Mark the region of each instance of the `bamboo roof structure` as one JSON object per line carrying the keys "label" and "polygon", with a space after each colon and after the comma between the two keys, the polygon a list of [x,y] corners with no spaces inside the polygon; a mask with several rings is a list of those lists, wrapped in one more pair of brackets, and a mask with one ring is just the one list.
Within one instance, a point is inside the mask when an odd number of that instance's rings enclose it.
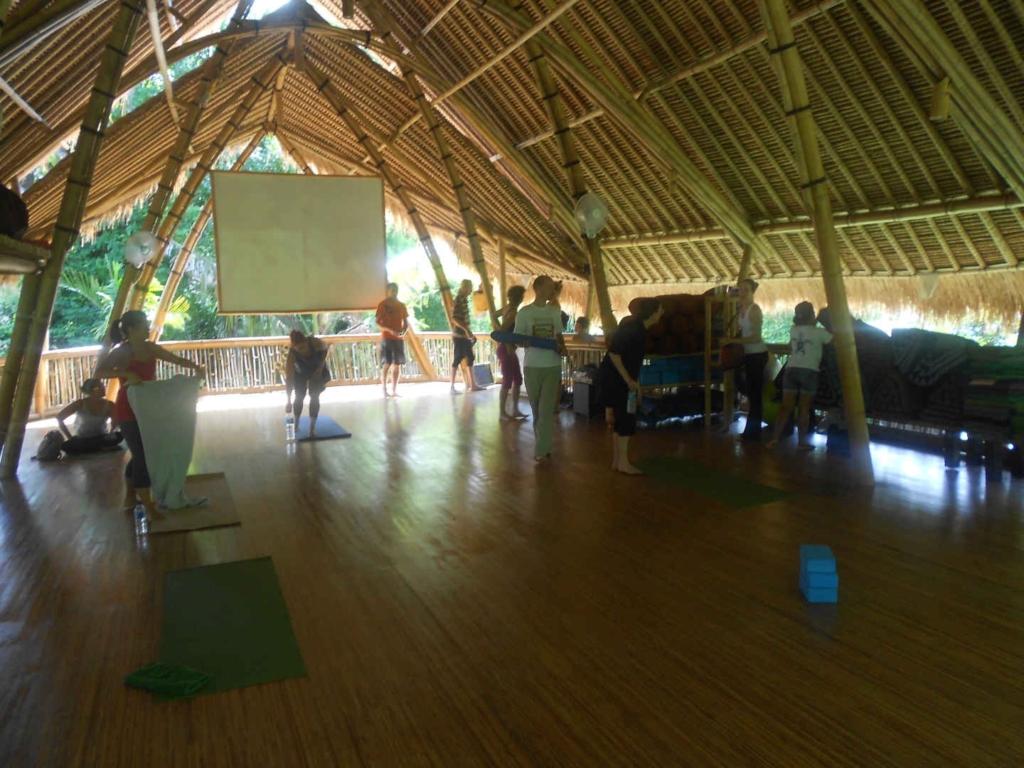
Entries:
{"label": "bamboo roof structure", "polygon": [[[800,156],[756,0],[528,0],[514,8],[508,1],[363,0],[346,19],[343,0],[293,1],[261,20],[228,25],[236,0],[175,0],[174,14],[160,13],[168,62],[233,40],[182,167],[179,186],[268,62],[279,56],[286,66],[236,129],[232,141],[241,146],[263,132],[275,133],[297,162],[325,174],[380,175],[374,161],[318,87],[319,73],[344,97],[433,234],[453,241],[466,235],[458,197],[405,76],[414,73],[458,166],[491,275],[498,274],[498,239],[504,240],[511,274],[553,273],[585,296],[586,246],[573,221],[574,191],[528,50],[543,52],[565,110],[586,188],[604,198],[611,212],[600,250],[616,310],[630,293],[702,292],[711,284],[735,280],[745,244],[754,249],[751,270],[767,297],[791,298],[821,282],[809,197],[801,187]],[[1019,263],[1024,254],[1024,0],[791,0],[788,5],[806,75],[851,301],[932,302],[941,314],[984,304],[1006,317],[1019,313],[1024,292]],[[118,3],[81,0],[16,0],[0,39],[0,77],[46,121],[39,122],[1,94],[0,179],[11,180],[25,174],[75,132]],[[179,130],[162,93],[109,127],[92,181],[84,228],[117,217],[156,188]],[[46,237],[56,220],[67,172],[66,160],[26,192],[33,237]],[[152,39],[140,32],[130,50],[122,91],[158,71]],[[200,87],[201,67],[175,81],[172,96],[185,105]],[[939,289],[918,291],[919,278],[938,273]],[[401,218],[409,213],[390,188],[387,205]],[[54,18],[65,18],[63,26],[47,34]]]}

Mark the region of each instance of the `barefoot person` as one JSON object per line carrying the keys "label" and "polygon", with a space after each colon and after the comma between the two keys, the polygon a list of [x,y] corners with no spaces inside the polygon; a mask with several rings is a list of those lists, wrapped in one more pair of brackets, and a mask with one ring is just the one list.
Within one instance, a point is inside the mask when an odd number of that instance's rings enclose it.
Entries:
{"label": "barefoot person", "polygon": [[[392,282],[386,286],[386,298],[377,306],[376,321],[381,333],[380,353],[382,365],[382,384],[385,397],[398,397],[397,388],[402,366],[406,363],[404,343],[404,336],[408,328],[408,312],[406,306],[397,299],[398,285]],[[389,370],[392,378],[392,392],[389,396],[387,385]]]}
{"label": "barefoot person", "polygon": [[[630,462],[628,452],[629,439],[636,433],[636,409],[640,400],[640,386],[638,380],[645,353],[648,329],[662,318],[663,310],[659,302],[651,297],[639,301],[635,314],[619,325],[601,367],[605,391],[605,406],[614,409],[613,470],[630,475],[644,474]],[[636,397],[633,409],[628,408],[631,393]]]}
{"label": "barefoot person", "polygon": [[[327,344],[311,335],[307,336],[300,331],[294,329],[290,334],[291,344],[286,362],[286,384],[287,398],[286,413],[294,413],[297,424],[301,418],[304,400],[308,389],[310,398],[309,419],[309,438],[315,437],[315,428],[320,409],[320,397],[331,377],[326,360],[328,352]],[[293,390],[295,394],[294,405],[292,399]]]}
{"label": "barefoot person", "polygon": [[829,331],[817,326],[814,306],[809,302],[802,302],[796,306],[790,337],[791,352],[786,365],[783,386],[783,405],[777,417],[770,446],[775,445],[791,415],[799,396],[798,435],[798,447],[802,450],[814,450],[809,435],[809,420],[811,407],[817,390],[820,363],[824,346],[831,342],[833,337]]}
{"label": "barefoot person", "polygon": [[737,318],[741,335],[735,338],[725,338],[720,341],[722,346],[734,343],[742,343],[744,350],[744,366],[750,406],[744,431],[737,439],[760,442],[762,427],[764,372],[768,361],[768,350],[762,338],[762,311],[754,301],[754,296],[759,284],[751,279],[745,279],[739,285],[739,310]]}
{"label": "barefoot person", "polygon": [[465,383],[465,391],[479,391],[483,389],[476,385],[473,373],[473,366],[475,359],[473,348],[476,338],[470,328],[469,296],[473,293],[472,281],[463,279],[454,301],[452,324],[453,347],[454,345],[451,379],[451,394],[459,394],[455,388],[455,379],[461,363],[465,361],[468,373],[468,379]]}
{"label": "barefoot person", "polygon": [[554,415],[557,398],[561,389],[561,355],[565,355],[565,348],[559,307],[549,304],[557,284],[547,275],[536,278],[533,285],[536,300],[518,311],[514,329],[515,333],[557,341],[559,352],[525,344],[525,381],[531,406],[535,436],[535,461],[548,461],[551,457]]}
{"label": "barefoot person", "polygon": [[[497,354],[502,376],[502,382],[499,394],[499,416],[501,420],[524,419],[528,417],[519,409],[520,393],[523,379],[518,357],[515,350],[515,345],[499,344],[497,348]],[[514,328],[519,308],[525,296],[525,288],[521,286],[513,286],[507,290],[507,304],[501,311],[501,319],[500,331],[511,332]],[[509,415],[507,405],[508,397],[510,390],[512,394],[513,413]]]}
{"label": "barefoot person", "polygon": [[[114,403],[105,398],[105,389],[100,379],[87,379],[81,386],[83,397],[76,400],[60,411],[56,418],[59,431],[67,438],[61,446],[61,450],[70,455],[86,454],[117,447],[124,440],[121,431],[111,431],[110,426],[114,418]],[[75,416],[75,434],[73,435],[64,422]]]}
{"label": "barefoot person", "polygon": [[157,361],[163,361],[196,371],[201,378],[205,378],[205,368],[170,352],[155,343],[148,341],[149,322],[143,311],[131,310],[115,321],[110,330],[110,338],[116,345],[101,362],[95,374],[95,378],[102,379],[118,378],[121,385],[114,404],[114,417],[131,453],[131,459],[125,469],[126,483],[125,508],[130,511],[140,498],[146,509],[147,517],[151,519],[163,519],[151,491],[151,485],[140,428],[128,399],[128,388],[156,380]]}

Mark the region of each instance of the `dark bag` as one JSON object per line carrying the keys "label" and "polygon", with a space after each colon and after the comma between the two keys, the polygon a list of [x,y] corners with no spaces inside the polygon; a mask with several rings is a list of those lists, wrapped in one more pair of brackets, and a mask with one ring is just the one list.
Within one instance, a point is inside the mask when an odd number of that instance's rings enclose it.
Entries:
{"label": "dark bag", "polygon": [[66,438],[57,430],[52,430],[46,433],[37,450],[37,454],[34,458],[40,461],[56,461],[60,459],[62,448]]}
{"label": "dark bag", "polygon": [[29,219],[27,206],[19,195],[5,186],[0,184],[0,234],[9,237],[19,240],[26,234],[29,224]]}
{"label": "dark bag", "polygon": [[737,343],[724,346],[721,350],[719,366],[723,371],[733,370],[742,367],[744,362],[744,349],[742,344]]}

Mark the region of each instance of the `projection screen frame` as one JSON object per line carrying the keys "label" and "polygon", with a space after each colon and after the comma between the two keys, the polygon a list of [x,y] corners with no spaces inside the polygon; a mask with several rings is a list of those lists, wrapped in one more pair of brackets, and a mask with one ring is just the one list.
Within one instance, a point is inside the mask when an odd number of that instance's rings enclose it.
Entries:
{"label": "projection screen frame", "polygon": [[[380,183],[380,198],[382,214],[382,240],[385,244],[385,260],[386,258],[386,233],[387,227],[385,214],[385,181],[382,176],[355,176],[283,174],[266,172],[231,171],[216,170],[210,173],[211,191],[211,200],[213,204],[213,213],[215,257],[217,272],[217,316],[296,315],[328,313],[365,312],[377,309],[377,304],[365,307],[303,309],[299,311],[284,311],[275,309],[222,312],[220,308],[223,303],[221,293],[221,271],[219,241],[216,212],[216,185],[215,180],[218,175],[285,176],[300,178],[307,180],[319,180],[374,181]],[[384,281],[380,287],[381,295],[384,293],[388,277],[385,269]]]}

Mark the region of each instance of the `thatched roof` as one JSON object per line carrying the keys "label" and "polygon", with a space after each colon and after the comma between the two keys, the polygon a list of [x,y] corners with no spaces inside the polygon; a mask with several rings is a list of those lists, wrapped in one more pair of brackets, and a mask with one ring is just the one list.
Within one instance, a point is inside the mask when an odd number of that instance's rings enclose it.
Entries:
{"label": "thatched roof", "polygon": [[[437,107],[483,236],[484,255],[494,268],[499,235],[507,241],[513,269],[526,274],[548,269],[579,279],[586,261],[571,215],[573,201],[557,141],[525,46],[513,46],[520,34],[560,6],[572,5],[531,39],[544,51],[568,116],[587,187],[605,198],[611,210],[603,250],[612,286],[644,286],[644,292],[696,291],[736,276],[743,237],[754,238],[758,255],[752,273],[766,284],[821,275],[782,92],[768,52],[756,0],[585,0],[573,4],[529,0],[513,10],[507,1],[373,0],[356,3],[354,18],[344,19],[342,0],[291,3],[262,21],[216,33],[236,5],[228,0],[175,0],[174,9],[192,22],[167,53],[171,62],[213,43],[235,40],[192,145],[191,163],[205,150],[269,60],[280,56],[288,66],[266,89],[235,133],[234,143],[268,130],[321,172],[376,174],[378,168],[302,67],[307,61],[349,100],[434,233],[453,239],[464,227],[454,192],[423,120],[402,73],[413,70],[430,101],[512,49]],[[914,297],[916,275],[932,271],[958,278],[944,281],[943,307],[968,306],[974,295],[986,298],[989,273],[1003,314],[1015,313],[1021,301],[1016,263],[1024,250],[1024,4],[1019,0],[794,1],[790,4],[839,229],[840,254],[848,277],[870,278],[857,293]],[[104,2],[9,62],[15,33],[31,27],[29,8],[86,7],[85,2],[19,0],[0,39],[0,74],[52,127],[35,123],[3,95],[0,178],[22,175],[76,128],[117,3]],[[156,98],[109,128],[90,191],[87,221],[109,217],[155,187],[177,133],[165,100]],[[53,226],[66,174],[66,161],[26,193],[36,235]],[[148,33],[139,32],[122,84],[125,89],[157,69]],[[953,107],[947,119],[929,119],[934,86],[947,73],[953,80]],[[920,27],[937,36],[922,46],[923,33],[889,12],[895,7],[918,8]],[[199,85],[198,70],[175,83],[175,99],[186,104]],[[807,281],[777,287],[786,296]],[[393,195],[388,204],[401,216],[404,209]],[[951,288],[981,286],[962,297]]]}

